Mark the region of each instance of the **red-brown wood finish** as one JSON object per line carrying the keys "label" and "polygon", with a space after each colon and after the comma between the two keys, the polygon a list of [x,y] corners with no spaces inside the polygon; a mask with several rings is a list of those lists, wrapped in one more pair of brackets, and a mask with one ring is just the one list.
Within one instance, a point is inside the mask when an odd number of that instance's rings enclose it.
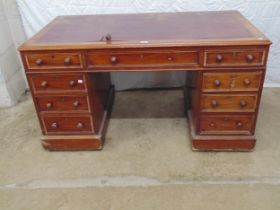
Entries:
{"label": "red-brown wood finish", "polygon": [[264,50],[262,49],[244,49],[246,50],[238,49],[228,49],[226,50],[207,50],[205,51],[204,60],[204,66],[211,67],[223,67],[229,66],[227,67],[236,66],[263,66],[264,64]]}
{"label": "red-brown wood finish", "polygon": [[95,129],[94,129],[92,117],[91,115],[71,114],[42,114],[41,117],[43,122],[44,128],[44,133],[49,134],[75,134],[73,133],[80,134],[91,134],[95,133]]}
{"label": "red-brown wood finish", "polygon": [[35,93],[63,93],[67,92],[70,93],[81,92],[85,92],[87,91],[87,87],[86,74],[66,74],[68,75],[60,74],[55,74],[49,73],[47,74],[30,74],[29,78],[30,84]]}
{"label": "red-brown wood finish", "polygon": [[200,120],[201,125],[200,126],[200,134],[243,134],[248,135],[252,134],[251,129],[252,131],[254,119],[254,115],[236,115],[230,114],[216,115],[212,114],[210,115],[201,115]]}
{"label": "red-brown wood finish", "polygon": [[222,94],[218,93],[220,94],[202,94],[201,97],[201,112],[254,112],[256,107],[257,99],[257,94]]}
{"label": "red-brown wood finish", "polygon": [[25,55],[26,65],[27,63],[28,69],[28,70],[51,69],[65,69],[82,68],[81,54],[79,53],[66,53],[60,52],[58,53],[52,52],[48,53],[29,53]]}
{"label": "red-brown wood finish", "polygon": [[203,73],[202,90],[204,92],[211,92],[215,93],[222,92],[234,92],[238,91],[242,92],[255,91],[259,91],[259,90],[261,83],[262,75],[262,71],[258,71],[254,72],[244,72],[224,73],[226,72],[218,73]]}
{"label": "red-brown wood finish", "polygon": [[87,95],[83,96],[37,96],[36,98],[37,106],[40,111],[54,112],[73,111],[90,112],[89,100]]}
{"label": "red-brown wood finish", "polygon": [[121,69],[130,69],[130,70],[142,68],[160,68],[164,67],[172,69],[173,68],[180,68],[194,66],[198,66],[198,62],[199,52],[197,51],[172,50],[172,49],[167,50],[155,49],[150,49],[149,51],[139,50],[129,50],[124,51],[120,50],[110,51],[103,51],[99,52],[97,51],[89,52],[86,56],[89,68],[101,70],[106,70],[110,69],[114,70]]}
{"label": "red-brown wood finish", "polygon": [[34,102],[43,134],[42,143],[47,150],[87,150],[102,149],[113,95],[113,91],[110,80],[110,72],[131,71],[191,71],[187,81],[186,88],[190,93],[185,96],[191,99],[188,118],[193,150],[250,150],[254,148],[256,140],[254,135],[269,49],[271,42],[236,10],[220,12],[194,12],[108,15],[66,16],[58,17],[33,37],[27,41],[19,48]]}

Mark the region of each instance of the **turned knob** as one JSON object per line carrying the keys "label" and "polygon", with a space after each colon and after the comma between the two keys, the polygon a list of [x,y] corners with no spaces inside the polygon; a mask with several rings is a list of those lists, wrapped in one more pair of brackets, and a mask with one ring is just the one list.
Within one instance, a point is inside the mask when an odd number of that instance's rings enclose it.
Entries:
{"label": "turned knob", "polygon": [[64,60],[64,64],[66,65],[70,65],[71,63],[71,58],[70,57],[66,57]]}
{"label": "turned knob", "polygon": [[46,88],[48,84],[47,81],[42,81],[41,83],[41,87]]}
{"label": "turned knob", "polygon": [[247,62],[252,62],[254,60],[254,56],[252,54],[248,54],[246,57]]}
{"label": "turned knob", "polygon": [[218,62],[222,62],[223,58],[224,57],[220,54],[219,53],[216,57],[216,61]]}
{"label": "turned knob", "polygon": [[51,127],[54,128],[58,128],[58,123],[55,122],[51,124]]}
{"label": "turned knob", "polygon": [[237,122],[236,125],[238,127],[242,127],[243,125],[243,123],[241,122]]}
{"label": "turned knob", "polygon": [[117,57],[113,56],[111,58],[111,62],[112,64],[116,64],[117,62]]}
{"label": "turned knob", "polygon": [[78,122],[76,126],[79,130],[80,129],[84,127],[83,123],[79,122],[79,124]]}
{"label": "turned knob", "polygon": [[168,57],[168,60],[171,61],[173,60],[173,57]]}
{"label": "turned knob", "polygon": [[46,105],[47,110],[48,109],[52,108],[52,106],[53,106],[51,102],[48,102]]}
{"label": "turned knob", "polygon": [[240,107],[245,107],[247,104],[245,100],[240,100]]}
{"label": "turned knob", "polygon": [[78,100],[77,100],[73,102],[73,106],[76,107],[78,107],[80,104]]}
{"label": "turned knob", "polygon": [[216,100],[212,100],[211,102],[211,106],[214,108],[216,108],[218,104]]}
{"label": "turned knob", "polygon": [[76,81],[74,80],[70,80],[69,82],[69,86],[72,87],[74,87],[76,85]]}
{"label": "turned knob", "polygon": [[243,83],[246,85],[250,85],[251,81],[247,78],[245,79],[244,79]]}
{"label": "turned knob", "polygon": [[215,123],[212,122],[208,125],[211,127],[215,127]]}
{"label": "turned knob", "polygon": [[213,82],[216,87],[219,87],[221,84],[222,83],[218,80],[214,80],[214,82]]}
{"label": "turned knob", "polygon": [[38,58],[36,61],[37,66],[38,65],[42,65],[44,63],[43,59]]}
{"label": "turned knob", "polygon": [[112,39],[111,35],[109,34],[108,33],[105,37],[106,41],[111,41]]}

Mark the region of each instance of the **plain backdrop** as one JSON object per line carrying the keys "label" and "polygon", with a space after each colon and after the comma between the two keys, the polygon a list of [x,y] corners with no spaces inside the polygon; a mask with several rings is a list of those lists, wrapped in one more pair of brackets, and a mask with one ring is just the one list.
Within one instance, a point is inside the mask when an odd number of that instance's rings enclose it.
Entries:
{"label": "plain backdrop", "polygon": [[[65,0],[17,0],[19,8],[22,18],[25,31],[28,37],[30,37],[58,15],[72,15],[95,14],[130,13],[163,12],[190,11],[227,10],[238,10],[266,35],[274,43],[271,47],[268,63],[267,73],[265,82],[265,86],[280,86],[280,0],[153,0]],[[117,90],[121,90],[133,88],[166,87],[183,86],[185,79],[184,72],[175,72],[155,73],[113,73],[112,78]]]}

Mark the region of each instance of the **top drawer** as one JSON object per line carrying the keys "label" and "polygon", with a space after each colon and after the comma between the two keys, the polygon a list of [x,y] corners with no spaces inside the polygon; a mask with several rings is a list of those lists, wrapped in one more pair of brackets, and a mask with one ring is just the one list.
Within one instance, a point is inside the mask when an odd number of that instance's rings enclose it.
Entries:
{"label": "top drawer", "polygon": [[57,53],[53,52],[55,53],[29,53],[24,55],[28,70],[49,69],[59,69],[78,68],[78,69],[82,68],[82,63],[81,54],[79,53]]}
{"label": "top drawer", "polygon": [[194,66],[198,65],[199,51],[131,51],[123,52],[113,51],[111,52],[89,52],[87,55],[87,62],[90,68],[109,69],[107,68],[117,69],[118,67],[123,68],[127,67],[130,69],[136,69],[140,67],[148,67],[152,66],[154,67],[158,66],[160,67],[185,66]]}
{"label": "top drawer", "polygon": [[251,50],[234,49],[232,50],[206,50],[204,54],[204,66],[209,67],[217,67],[222,66],[220,67],[229,66],[263,66],[265,63],[265,52],[263,49]]}

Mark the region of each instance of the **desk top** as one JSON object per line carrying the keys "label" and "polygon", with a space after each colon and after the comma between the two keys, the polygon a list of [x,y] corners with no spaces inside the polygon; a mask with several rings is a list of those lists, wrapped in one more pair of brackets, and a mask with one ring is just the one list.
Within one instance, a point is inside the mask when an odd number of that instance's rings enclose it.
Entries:
{"label": "desk top", "polygon": [[[265,36],[237,11],[219,11],[215,12],[190,12],[168,13],[121,14],[103,15],[65,16],[58,16],[38,33],[22,45],[18,50],[62,49],[89,49],[93,48],[146,47],[169,46],[189,46],[234,45],[251,45],[270,44],[270,42]],[[107,42],[105,38],[108,33],[111,37],[111,41]]]}

